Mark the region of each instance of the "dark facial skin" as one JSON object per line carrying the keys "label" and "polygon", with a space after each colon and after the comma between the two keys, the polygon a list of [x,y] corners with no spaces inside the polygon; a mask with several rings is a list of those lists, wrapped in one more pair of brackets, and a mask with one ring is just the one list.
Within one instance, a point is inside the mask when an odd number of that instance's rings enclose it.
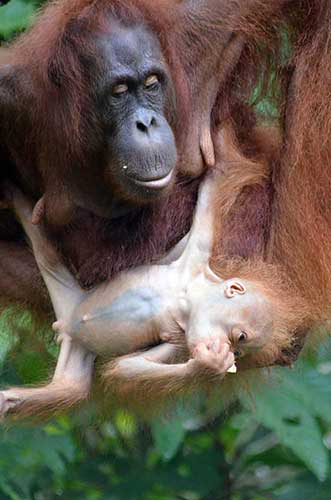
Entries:
{"label": "dark facial skin", "polygon": [[101,57],[101,75],[98,92],[98,105],[102,119],[102,123],[106,141],[106,147],[104,177],[105,183],[114,187],[119,198],[141,204],[157,199],[168,191],[174,180],[174,170],[177,160],[175,141],[171,128],[164,115],[167,91],[170,84],[167,70],[157,38],[144,27],[126,27],[114,22],[112,26],[111,36],[101,36],[98,46]]}

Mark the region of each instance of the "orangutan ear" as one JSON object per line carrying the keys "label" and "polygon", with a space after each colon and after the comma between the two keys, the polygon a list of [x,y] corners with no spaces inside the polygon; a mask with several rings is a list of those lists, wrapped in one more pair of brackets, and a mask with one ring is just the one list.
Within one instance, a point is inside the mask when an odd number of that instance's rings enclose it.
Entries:
{"label": "orangutan ear", "polygon": [[232,279],[227,282],[225,288],[224,293],[227,298],[232,298],[237,295],[243,295],[245,294],[247,290],[245,285],[243,284],[241,280],[237,279]]}

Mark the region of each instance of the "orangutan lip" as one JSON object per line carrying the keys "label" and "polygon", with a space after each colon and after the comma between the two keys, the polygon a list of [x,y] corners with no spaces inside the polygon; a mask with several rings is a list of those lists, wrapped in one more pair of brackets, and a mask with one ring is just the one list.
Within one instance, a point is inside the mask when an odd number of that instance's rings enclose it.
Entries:
{"label": "orangutan lip", "polygon": [[162,189],[166,187],[170,182],[172,178],[173,172],[172,170],[171,172],[164,177],[158,179],[148,180],[139,180],[135,179],[134,182],[138,185],[149,188],[150,189]]}

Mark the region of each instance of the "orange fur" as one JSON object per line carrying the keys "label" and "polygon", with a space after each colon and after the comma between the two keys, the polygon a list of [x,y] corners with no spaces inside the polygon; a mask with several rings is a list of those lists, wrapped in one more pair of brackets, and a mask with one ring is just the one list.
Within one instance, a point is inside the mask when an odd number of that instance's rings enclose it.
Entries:
{"label": "orange fur", "polygon": [[10,389],[14,396],[13,401],[15,401],[15,396],[21,403],[15,407],[12,413],[9,408],[8,413],[2,406],[2,397],[0,393],[0,411],[11,417],[13,421],[28,418],[36,419],[40,420],[49,418],[55,415],[68,411],[72,408],[83,402],[88,398],[90,387],[82,383],[69,382],[66,380],[63,381],[53,382],[47,385]]}

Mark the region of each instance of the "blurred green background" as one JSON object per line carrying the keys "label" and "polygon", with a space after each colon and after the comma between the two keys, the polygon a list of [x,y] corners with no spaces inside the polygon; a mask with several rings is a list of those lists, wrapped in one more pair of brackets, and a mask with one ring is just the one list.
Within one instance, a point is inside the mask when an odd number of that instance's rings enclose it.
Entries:
{"label": "blurred green background", "polygon": [[[330,452],[331,445],[331,344],[325,344],[315,353],[297,363],[295,370],[277,369],[273,371],[278,382],[267,387],[251,388],[252,395],[243,395],[240,401],[225,413],[220,405],[209,407],[201,398],[178,408],[173,412],[147,424],[119,408],[109,418],[101,417],[92,405],[43,425],[33,426],[3,426],[0,431],[0,499],[25,500],[81,499],[92,500],[304,500],[331,500]],[[35,383],[45,379],[55,361],[56,352],[46,332],[28,336],[30,317],[26,314],[17,314],[15,324],[10,324],[6,313],[0,319],[0,385]],[[39,3],[28,0],[11,0],[7,5],[0,7],[0,39],[5,42],[29,24]]]}

